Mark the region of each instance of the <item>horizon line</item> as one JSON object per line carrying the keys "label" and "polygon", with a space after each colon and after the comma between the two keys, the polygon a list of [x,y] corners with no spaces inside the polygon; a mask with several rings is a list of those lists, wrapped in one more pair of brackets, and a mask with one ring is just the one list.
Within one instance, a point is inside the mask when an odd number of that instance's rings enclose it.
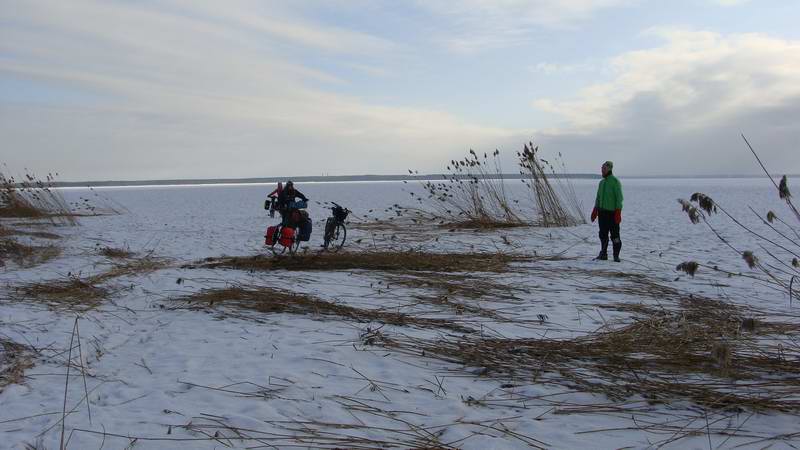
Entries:
{"label": "horizon line", "polygon": [[[178,185],[216,184],[254,184],[275,183],[290,180],[297,182],[337,182],[360,181],[414,181],[439,180],[450,176],[440,173],[429,174],[393,174],[385,175],[373,174],[351,175],[327,175],[315,176],[309,175],[289,177],[284,176],[227,178],[186,178],[164,179],[124,180],[94,180],[72,181],[56,181],[52,183],[52,187],[107,187]],[[708,179],[719,178],[723,179],[750,178],[760,178],[766,175],[750,174],[696,174],[694,175],[624,175],[619,178],[638,179],[688,179],[695,178]],[[588,173],[571,173],[569,174],[547,174],[553,178],[593,179],[600,178],[600,174]],[[524,177],[519,174],[503,173],[498,175],[494,174],[486,177],[492,179],[518,179]],[[792,178],[800,176],[796,174],[785,175]]]}

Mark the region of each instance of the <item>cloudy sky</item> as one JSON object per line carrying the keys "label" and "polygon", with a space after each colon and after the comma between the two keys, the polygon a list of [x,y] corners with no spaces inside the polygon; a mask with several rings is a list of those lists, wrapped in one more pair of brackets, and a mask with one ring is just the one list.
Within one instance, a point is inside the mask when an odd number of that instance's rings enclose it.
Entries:
{"label": "cloudy sky", "polygon": [[800,4],[797,0],[197,0],[0,0],[0,160],[8,171],[60,172],[62,180],[190,178],[404,173],[408,168],[439,173],[448,160],[474,150],[501,150],[512,172],[511,155],[530,139],[540,144],[544,156],[561,152],[571,172],[596,172],[602,160],[613,159],[620,175],[756,174],[758,169],[739,136],[744,132],[775,172],[800,173]]}

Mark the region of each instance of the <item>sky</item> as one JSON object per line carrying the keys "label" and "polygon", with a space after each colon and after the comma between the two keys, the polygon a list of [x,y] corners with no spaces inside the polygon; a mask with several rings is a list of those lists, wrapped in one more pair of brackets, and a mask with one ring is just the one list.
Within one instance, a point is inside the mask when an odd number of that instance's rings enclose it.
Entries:
{"label": "sky", "polygon": [[0,172],[59,173],[59,180],[132,180],[364,174],[441,173],[450,160],[465,156],[469,149],[487,153],[499,148],[505,172],[515,172],[514,154],[527,142],[534,141],[545,159],[560,154],[570,172],[597,172],[604,160],[614,160],[617,175],[758,174],[760,169],[740,136],[744,132],[771,171],[800,174],[800,2],[794,0],[201,0],[0,0],[0,133],[3,137]]}

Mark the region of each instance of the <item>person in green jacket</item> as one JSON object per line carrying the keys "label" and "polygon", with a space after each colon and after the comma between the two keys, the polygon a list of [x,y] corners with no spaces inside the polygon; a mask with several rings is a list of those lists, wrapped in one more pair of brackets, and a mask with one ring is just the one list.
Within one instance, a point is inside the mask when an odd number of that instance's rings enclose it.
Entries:
{"label": "person in green jacket", "polygon": [[613,248],[613,257],[616,262],[620,261],[619,255],[622,247],[620,236],[621,213],[623,202],[623,197],[621,183],[613,174],[613,162],[607,161],[601,166],[602,179],[599,184],[594,208],[591,214],[592,223],[599,218],[599,235],[601,243],[601,250],[597,260],[608,260],[608,237],[610,232]]}

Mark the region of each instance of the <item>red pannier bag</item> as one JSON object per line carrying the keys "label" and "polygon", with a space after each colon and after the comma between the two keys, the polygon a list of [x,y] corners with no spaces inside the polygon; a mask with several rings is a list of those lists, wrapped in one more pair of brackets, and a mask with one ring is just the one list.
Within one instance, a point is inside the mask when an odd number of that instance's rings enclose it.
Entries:
{"label": "red pannier bag", "polygon": [[295,229],[291,227],[284,226],[281,231],[281,235],[278,242],[285,247],[290,247],[294,243]]}
{"label": "red pannier bag", "polygon": [[270,246],[274,245],[275,243],[276,234],[278,226],[273,225],[268,227],[265,234],[265,245]]}

